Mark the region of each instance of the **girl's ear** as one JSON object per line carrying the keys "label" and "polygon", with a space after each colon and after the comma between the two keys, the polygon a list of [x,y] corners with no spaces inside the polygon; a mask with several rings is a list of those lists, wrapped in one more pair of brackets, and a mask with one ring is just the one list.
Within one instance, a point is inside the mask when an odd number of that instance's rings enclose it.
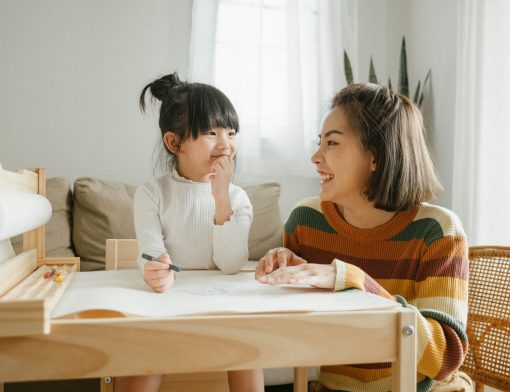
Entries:
{"label": "girl's ear", "polygon": [[170,152],[174,154],[176,154],[180,146],[175,133],[170,131],[168,131],[164,134],[163,139],[163,141],[165,145]]}

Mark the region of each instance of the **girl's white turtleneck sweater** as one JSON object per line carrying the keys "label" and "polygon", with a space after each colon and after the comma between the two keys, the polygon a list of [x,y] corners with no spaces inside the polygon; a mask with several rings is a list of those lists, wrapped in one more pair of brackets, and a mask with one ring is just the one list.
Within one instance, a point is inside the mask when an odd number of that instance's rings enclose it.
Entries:
{"label": "girl's white turtleneck sweater", "polygon": [[158,178],[138,187],[134,199],[134,216],[136,235],[139,246],[138,266],[143,270],[146,261],[140,257],[142,252],[156,257],[163,253],[168,253],[173,264],[185,269],[220,269],[223,273],[230,274],[238,272],[248,259],[248,235],[253,216],[251,203],[245,191],[231,183],[229,190],[233,213],[229,220],[222,225],[214,224],[215,202],[211,192],[211,184],[191,181],[179,176],[175,170],[171,174]]}

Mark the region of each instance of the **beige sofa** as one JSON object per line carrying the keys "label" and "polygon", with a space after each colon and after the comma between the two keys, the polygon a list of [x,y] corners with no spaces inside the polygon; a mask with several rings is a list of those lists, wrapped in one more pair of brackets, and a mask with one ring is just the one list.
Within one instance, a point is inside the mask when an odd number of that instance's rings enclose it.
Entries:
{"label": "beige sofa", "polygon": [[[137,186],[110,181],[105,181],[88,177],[77,178],[71,190],[71,184],[64,178],[48,178],[46,195],[53,208],[52,216],[46,227],[46,256],[79,256],[81,260],[81,271],[88,271],[104,269],[105,257],[105,243],[108,238],[127,239],[135,237],[132,209],[133,205],[133,197]],[[249,260],[258,260],[268,249],[282,245],[282,225],[278,203],[280,192],[280,184],[273,182],[258,184],[242,185],[251,201],[254,209],[254,218],[249,237]],[[12,240],[13,246],[18,253],[21,249],[21,236]]]}
{"label": "beige sofa", "polygon": [[[105,240],[111,238],[124,239],[135,238],[132,210],[133,206],[133,196],[137,186],[85,177],[79,178],[71,185],[65,178],[48,178],[46,195],[53,208],[52,216],[46,227],[46,256],[79,256],[81,260],[81,271],[88,271],[104,269],[105,263]],[[258,260],[270,248],[281,246],[283,228],[278,202],[280,194],[280,185],[275,182],[241,185],[248,195],[252,203],[254,211],[254,218],[249,236],[249,260]],[[45,390],[60,391],[70,390],[77,391],[98,391],[99,385],[91,384],[91,380],[81,380],[74,383],[70,381],[51,384],[45,383],[20,385],[6,385],[6,392],[15,391],[41,391]],[[265,370],[266,385],[286,384],[293,381],[293,369]],[[15,250],[18,254],[22,248],[21,237],[11,239]],[[310,380],[315,377],[312,369],[309,375]]]}

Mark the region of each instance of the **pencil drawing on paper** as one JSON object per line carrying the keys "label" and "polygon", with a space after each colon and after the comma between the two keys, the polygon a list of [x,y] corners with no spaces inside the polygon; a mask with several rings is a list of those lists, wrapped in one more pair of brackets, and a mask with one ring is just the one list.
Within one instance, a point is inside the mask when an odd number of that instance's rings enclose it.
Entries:
{"label": "pencil drawing on paper", "polygon": [[179,291],[185,292],[191,294],[203,296],[227,295],[229,294],[229,293],[228,289],[222,286],[214,286],[216,287],[201,288],[185,290],[181,290]]}

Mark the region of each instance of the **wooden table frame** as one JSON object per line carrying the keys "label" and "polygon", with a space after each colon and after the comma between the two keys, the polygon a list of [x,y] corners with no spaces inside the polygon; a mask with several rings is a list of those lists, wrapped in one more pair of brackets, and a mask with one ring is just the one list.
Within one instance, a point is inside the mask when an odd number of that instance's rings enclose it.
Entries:
{"label": "wooden table frame", "polygon": [[26,337],[0,337],[0,382],[134,375],[139,374],[185,373],[201,371],[208,372],[256,368],[295,367],[356,363],[392,362],[393,372],[393,392],[408,392],[416,389],[416,351],[415,312],[404,308],[394,308],[383,310],[348,312],[331,312],[178,317],[164,318],[128,318],[52,320],[51,334]]}

